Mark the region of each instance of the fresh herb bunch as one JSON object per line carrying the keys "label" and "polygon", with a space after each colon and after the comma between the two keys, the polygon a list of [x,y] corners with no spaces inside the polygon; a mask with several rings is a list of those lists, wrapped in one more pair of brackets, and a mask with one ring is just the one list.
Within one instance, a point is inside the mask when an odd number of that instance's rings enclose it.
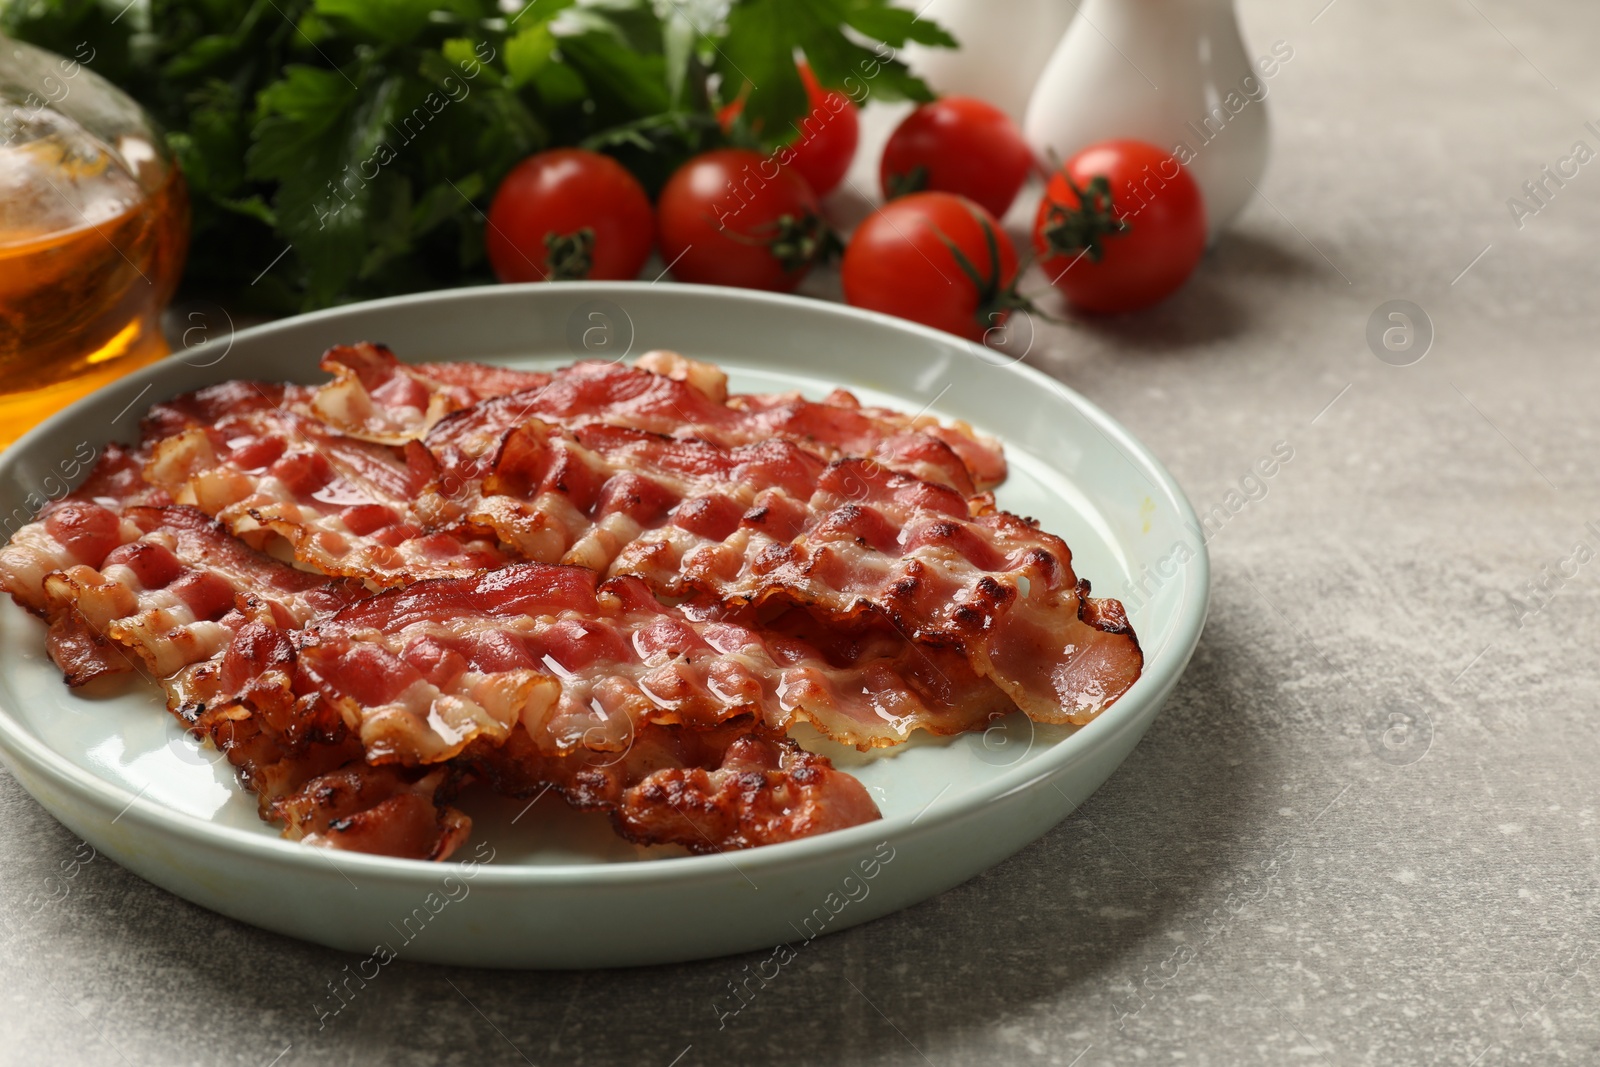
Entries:
{"label": "fresh herb bunch", "polygon": [[[906,41],[952,46],[943,29],[883,0],[509,0],[107,0],[0,0],[0,30],[65,55],[93,48],[91,68],[133,96],[161,122],[189,183],[194,215],[186,288],[269,310],[311,309],[346,300],[489,279],[482,248],[483,210],[501,178],[520,158],[547,147],[580,144],[616,155],[654,192],[683,158],[734,139],[781,142],[810,107],[793,59],[800,51],[824,84],[858,83],[875,97],[927,99],[931,93],[893,54]],[[730,136],[715,121],[718,107],[744,93],[742,120]]]}

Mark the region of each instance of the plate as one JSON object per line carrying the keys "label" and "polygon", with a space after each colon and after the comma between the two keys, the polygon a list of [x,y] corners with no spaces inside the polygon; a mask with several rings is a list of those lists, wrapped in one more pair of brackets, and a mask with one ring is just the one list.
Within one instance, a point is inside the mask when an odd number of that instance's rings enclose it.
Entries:
{"label": "plate", "polygon": [[260,927],[368,956],[500,967],[602,967],[680,961],[766,947],[782,951],[928,898],[996,864],[1061,821],[1114,771],[1146,730],[1178,680],[1200,635],[1208,600],[1208,562],[1192,509],[1161,463],[1113,420],[1063,385],[988,349],[890,317],[813,300],[721,288],[620,283],[567,283],[454,290],[383,300],[301,316],[214,339],[134,374],[67,408],[0,455],[0,513],[10,530],[28,520],[39,499],[62,495],[78,459],[110,437],[131,442],[143,411],[154,401],[232,377],[320,382],[317,358],[328,345],[362,339],[386,342],[405,360],[469,359],[527,367],[557,366],[578,357],[624,359],[659,346],[722,364],[738,391],[799,389],[814,398],[843,385],[868,402],[966,420],[1004,440],[1012,473],[998,495],[1006,509],[1033,516],[1072,545],[1076,572],[1126,604],[1147,658],[1143,676],[1116,704],[1083,729],[1046,727],[1014,714],[985,733],[917,741],[872,757],[804,737],[866,783],[884,820],[817,837],[733,854],[697,856],[621,843],[602,816],[573,814],[552,797],[517,803],[476,795],[463,800],[476,825],[458,860],[439,864],[336,852],[286,842],[260,820],[224,760],[180,731],[151,683],[137,681],[90,693],[69,693],[44,651],[44,627],[7,600],[0,607],[0,756],[27,790],[73,832],[131,871],[199,905]]}

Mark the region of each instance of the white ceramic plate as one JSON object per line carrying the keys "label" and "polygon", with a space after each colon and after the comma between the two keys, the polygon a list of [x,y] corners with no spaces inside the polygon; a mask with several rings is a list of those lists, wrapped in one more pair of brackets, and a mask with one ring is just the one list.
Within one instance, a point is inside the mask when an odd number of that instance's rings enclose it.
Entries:
{"label": "white ceramic plate", "polygon": [[1146,655],[1145,675],[1110,710],[1079,731],[1034,725],[1018,714],[985,734],[916,742],[872,757],[802,737],[863,780],[882,807],[882,822],[745,853],[700,857],[624,844],[601,816],[577,815],[549,796],[532,806],[468,795],[475,833],[456,863],[434,864],[334,852],[288,843],[261,822],[224,761],[180,732],[152,684],[137,681],[90,694],[68,692],[44,652],[44,626],[6,600],[0,607],[0,756],[33,796],[73,831],[128,869],[204,907],[272,930],[364,954],[487,966],[588,967],[675,961],[798,942],[883,915],[949,888],[1000,861],[1051,828],[1104,781],[1138,741],[1174,686],[1199,637],[1208,601],[1208,566],[1191,507],[1158,461],[1109,417],[1060,384],[989,351],[899,320],[812,300],[702,287],[565,283],[461,290],[374,302],[295,318],[224,337],[143,370],[72,406],[0,455],[0,522],[26,522],[29,496],[61,495],[73,457],[113,436],[130,442],[149,403],[228,378],[321,381],[317,357],[330,344],[365,339],[389,343],[406,360],[471,359],[533,367],[668,348],[723,364],[739,391],[800,389],[815,398],[842,384],[869,401],[966,420],[1004,440],[1012,471],[998,498],[1007,509],[1035,516],[1073,547],[1075,568],[1100,594],[1124,598]]}

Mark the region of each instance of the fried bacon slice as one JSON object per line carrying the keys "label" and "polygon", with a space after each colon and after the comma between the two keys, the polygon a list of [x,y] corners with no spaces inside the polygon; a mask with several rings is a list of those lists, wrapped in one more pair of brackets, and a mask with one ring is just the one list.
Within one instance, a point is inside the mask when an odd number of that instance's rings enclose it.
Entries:
{"label": "fried bacon slice", "polygon": [[[704,441],[676,439],[642,431],[596,424],[565,431],[532,417],[500,435],[483,435],[476,424],[449,420],[428,437],[426,446],[439,465],[439,474],[417,500],[416,511],[424,521],[437,525],[465,523],[492,531],[500,541],[536,561],[566,563],[603,571],[646,531],[670,526],[680,540],[719,539],[731,532],[764,490],[802,499],[809,497],[826,464],[791,443],[779,439],[727,449]],[[663,567],[653,577],[659,590],[672,596],[687,592]]]}
{"label": "fried bacon slice", "polygon": [[[297,651],[293,634],[263,622],[245,622],[222,655],[182,670],[166,683],[173,709],[191,728],[213,740],[259,797],[264,818],[287,823],[286,835],[317,845],[425,859],[443,859],[466,838],[471,822],[444,800],[466,773],[481,775],[506,792],[521,796],[554,786],[574,808],[609,811],[620,834],[640,844],[679,844],[698,852],[754,847],[878,819],[876,806],[858,781],[759,722],[743,717],[698,730],[679,723],[640,723],[618,748],[591,747],[594,735],[567,752],[534,742],[527,728],[518,724],[498,746],[481,734],[451,764],[419,767],[367,763],[366,751],[328,700],[325,682]],[[401,594],[390,592],[372,599],[392,600]],[[453,579],[425,585],[461,584]]]}
{"label": "fried bacon slice", "polygon": [[210,740],[226,757],[244,785],[255,793],[263,820],[284,824],[284,836],[317,846],[426,860],[444,860],[469,836],[471,820],[447,802],[460,775],[452,768],[410,768],[372,765],[336,710],[323,702],[297,670],[292,634],[267,621],[248,620],[239,611],[225,619],[234,633],[228,646],[210,659],[190,665],[163,681],[170,711],[194,733]]}
{"label": "fried bacon slice", "polygon": [[[712,597],[700,596],[678,605],[678,611],[707,634],[734,633],[748,645],[763,642],[780,662],[793,661],[776,691],[783,720],[767,712],[769,725],[806,721],[831,740],[865,750],[902,744],[919,728],[939,737],[982,729],[997,719],[1018,710],[1014,702],[989,679],[978,676],[960,651],[910,642],[890,621],[870,615],[842,624],[827,621],[807,608],[771,604],[760,607],[726,605]],[[814,713],[814,708],[835,708],[849,712],[847,719]]]}
{"label": "fried bacon slice", "polygon": [[123,519],[126,508],[167,502],[166,493],[142,482],[137,455],[117,443],[107,444],[79,489],[47,505],[0,550],[0,584],[18,604],[49,622],[47,649],[70,685],[81,685],[100,675],[133,670],[137,661],[107,635],[90,627],[72,605],[53,595],[48,585],[63,571],[98,567],[145,534],[136,523]]}
{"label": "fried bacon slice", "polygon": [[[502,565],[507,558],[495,545],[465,532],[423,529],[412,516],[411,502],[433,476],[433,464],[422,454],[412,463],[389,446],[351,438],[300,412],[287,397],[280,405],[256,404],[222,414],[212,422],[186,425],[163,410],[152,422],[162,429],[149,437],[145,478],[180,502],[193,505],[222,522],[235,535],[260,548],[270,545],[274,534],[286,540],[296,559],[324,574],[356,577],[378,585],[396,585],[419,578],[470,573]],[[194,404],[193,398],[182,398],[164,408]]]}
{"label": "fried bacon slice", "polygon": [[[910,417],[884,409],[863,407],[852,395],[839,389],[819,403],[795,394],[728,396],[725,375],[719,368],[666,352],[647,353],[631,368],[612,362],[583,361],[548,374],[469,366],[446,381],[442,364],[407,366],[380,345],[362,344],[332,348],[322,362],[336,380],[317,391],[310,408],[330,426],[352,436],[392,443],[423,439],[442,421],[467,422],[450,431],[457,436],[472,432],[494,439],[533,416],[567,429],[599,423],[733,448],[774,439],[789,441],[826,461],[847,456],[870,457],[891,468],[951,486],[969,496],[1003,481],[1006,468],[1000,444],[962,423],[947,425],[931,416]],[[527,384],[512,392],[521,377]]]}
{"label": "fried bacon slice", "polygon": [[119,514],[126,505],[170,503],[166,493],[143,482],[137,455],[115,442],[105,446],[82,486],[45,506],[34,520],[18,530],[0,551],[0,584],[19,605],[35,614],[50,617],[45,581],[52,572],[76,565],[98,566],[110,552],[138,536],[138,530],[122,525]]}
{"label": "fried bacon slice", "polygon": [[[550,372],[524,370],[465,361],[450,362],[427,362],[411,365],[427,379],[448,385],[464,387],[481,400],[537,388],[549,382]],[[376,346],[385,354],[393,358],[386,348]]]}
{"label": "fried bacon slice", "polygon": [[[555,788],[575,807],[608,812],[623,837],[706,852],[786,841],[880,817],[861,784],[782,734],[798,720],[862,749],[903,742],[917,728],[941,734],[972,730],[1019,705],[1041,721],[1086,722],[1137,679],[1143,659],[1119,603],[1090,598],[1063,542],[996,508],[987,491],[1006,475],[999,444],[966,426],[864,406],[841,389],[819,403],[796,396],[730,395],[721,369],[658,351],[632,367],[585,362],[547,374],[468,364],[401,365],[385,347],[363,343],[329,350],[322,363],[334,380],[320,388],[230,381],[152,407],[137,451],[110,446],[83,488],[48,507],[0,552],[0,586],[50,623],[49,649],[71,684],[140,665],[160,678],[170,710],[195,734],[212,740],[285,835],[315,845],[426,859],[446,858],[471,830],[451,799],[475,775],[517,796]],[[311,574],[261,553],[286,547]],[[517,552],[548,563],[510,563]]]}
{"label": "fried bacon slice", "polygon": [[991,679],[1034,719],[1084,724],[1132,685],[1143,667],[1138,644],[1117,601],[1092,600],[1072,570],[1068,546],[1030,521],[971,502],[955,490],[898,473],[868,459],[823,462],[781,439],[730,449],[623,428],[593,425],[566,432],[531,418],[494,441],[459,421],[446,419],[425,442],[441,465],[441,476],[418,503],[418,512],[437,522],[462,521],[492,530],[500,541],[531,557],[639,577],[663,596],[709,593],[727,603],[762,605],[774,599],[809,606],[836,624],[871,614],[890,622],[911,641],[961,652],[977,675]]}
{"label": "fried bacon slice", "polygon": [[498,746],[479,736],[450,764],[415,767],[365,762],[362,746],[298,663],[291,634],[253,621],[240,627],[235,641],[221,656],[178,673],[167,685],[176,714],[215,742],[260,798],[263,817],[287,823],[286,835],[317,845],[426,859],[442,859],[465,840],[471,822],[445,801],[466,774],[482,776],[504,792],[524,796],[554,786],[574,808],[609,811],[620,834],[640,844],[679,844],[698,852],[755,847],[877,819],[878,809],[859,782],[762,724],[743,718],[699,730],[677,724],[642,724],[619,750],[578,747],[563,755],[537,743],[520,724]]}
{"label": "fried bacon slice", "polygon": [[190,429],[210,427],[226,417],[256,412],[304,407],[312,395],[310,387],[252,380],[229,380],[153,404],[141,420],[139,457],[141,462],[148,461],[150,448],[159,441]]}
{"label": "fried bacon slice", "polygon": [[550,375],[470,363],[427,364],[413,367],[400,364],[386,347],[366,342],[336,346],[322,356],[321,367],[335,376],[334,381],[317,389],[309,401],[310,412],[345,436],[397,446],[418,438],[446,415],[492,397],[541,387],[549,383]]}
{"label": "fried bacon slice", "polygon": [[967,495],[992,488],[1004,479],[1006,467],[999,443],[961,422],[946,426],[933,416],[910,417],[884,409],[865,407],[849,392],[837,389],[819,403],[796,394],[727,396],[725,374],[715,366],[688,360],[674,353],[657,351],[642,355],[633,368],[607,362],[579,362],[555,374],[547,388],[505,397],[499,407],[567,426],[599,422],[731,448],[776,439],[791,442],[826,461],[847,457],[871,458],[888,467],[949,486]]}
{"label": "fried bacon slice", "polygon": [[586,750],[551,756],[520,726],[498,747],[475,741],[458,762],[484,776],[499,792],[527,798],[553,787],[576,809],[609,813],[618,835],[641,845],[676,844],[698,853],[754,848],[845,828],[882,818],[874,801],[859,781],[775,731],[741,718],[704,730],[653,724],[642,727],[626,751],[614,753]]}
{"label": "fried bacon slice", "polygon": [[188,729],[212,741],[259,799],[263,818],[286,824],[286,833],[314,844],[420,858],[443,858],[465,838],[470,822],[437,794],[450,772],[370,767],[337,713],[313,700],[284,699],[274,671],[293,662],[286,631],[365,595],[359,585],[302,572],[252,550],[194,508],[167,505],[165,492],[142,483],[137,454],[109,445],[80,489],[50,506],[0,551],[0,583],[22,604],[50,621],[46,647],[70,686],[104,675],[140,669],[161,680],[171,710]]}
{"label": "fried bacon slice", "polygon": [[71,685],[80,685],[101,674],[133,667],[124,657],[86,656],[80,652],[108,640],[136,652],[152,676],[160,679],[191,663],[211,657],[225,647],[232,634],[222,618],[232,612],[271,619],[279,626],[299,626],[319,612],[331,611],[359,595],[359,587],[296,570],[261,555],[235,539],[206,515],[188,506],[134,507],[121,511],[121,530],[139,534],[108,552],[96,567],[83,562],[57,570],[45,578],[46,613],[51,619],[49,650]]}
{"label": "fried bacon slice", "polygon": [[448,858],[470,835],[471,819],[444,801],[454,772],[444,767],[420,774],[403,768],[374,766],[358,759],[320,775],[278,803],[274,813],[287,823],[285,835],[313,846],[415,859],[436,861]]}
{"label": "fried bacon slice", "polygon": [[775,732],[804,719],[833,739],[865,748],[899,743],[919,728],[946,735],[971,729],[1010,709],[1008,699],[959,660],[921,649],[882,631],[834,640],[826,653],[805,639],[821,627],[784,619],[773,629],[754,629],[712,605],[685,610],[664,606],[636,579],[604,582],[586,568],[517,564],[473,578],[424,581],[353,603],[308,628],[299,641],[298,668],[358,734],[370,762],[435,763],[453,758],[476,740],[501,744],[519,724],[549,754],[626,751],[646,723],[665,723],[706,730],[734,718],[753,716]]}
{"label": "fried bacon slice", "polygon": [[643,534],[613,566],[613,572],[635,573],[649,581],[657,568],[669,567],[689,585],[734,603],[759,605],[773,599],[805,605],[838,622],[874,612],[891,621],[911,640],[963,652],[977,675],[993,680],[1028,716],[1043,722],[1083,724],[1129,689],[1142,670],[1142,651],[1118,601],[1090,599],[1088,583],[1075,577],[1067,544],[1030,521],[1001,511],[972,515],[960,494],[860,460],[848,460],[830,465],[805,503],[769,489],[725,539],[705,539],[690,548],[657,530]]}

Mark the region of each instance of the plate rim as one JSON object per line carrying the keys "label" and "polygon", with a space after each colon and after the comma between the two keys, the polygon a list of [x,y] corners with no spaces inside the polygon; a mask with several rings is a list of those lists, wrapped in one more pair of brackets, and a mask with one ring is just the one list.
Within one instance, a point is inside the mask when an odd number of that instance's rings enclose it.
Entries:
{"label": "plate rim", "polygon": [[[854,851],[870,840],[911,835],[924,814],[936,815],[921,831],[964,818],[1014,793],[1039,787],[1139,724],[1142,713],[1155,703],[1155,713],[1185,669],[1205,625],[1210,597],[1210,552],[1199,538],[1190,559],[1181,566],[1181,595],[1175,626],[1154,666],[1147,660],[1133,701],[1122,699],[1044,753],[941,805],[939,796],[915,816],[902,815],[810,837],[742,851],[656,858],[626,863],[601,861],[566,864],[482,863],[475,877],[490,884],[611,887],[715,878],[733,862],[737,871],[754,873]],[[725,287],[671,283],[570,281],[553,290],[550,283],[476,286],[403,294],[295,315],[236,331],[231,341],[264,339],[307,323],[417,303],[434,304],[447,313],[450,304],[486,299],[604,298],[617,293],[687,291],[703,297],[776,305],[804,313],[862,321],[908,333],[944,348],[966,345],[963,357],[1006,369],[1067,402],[1158,489],[1184,526],[1194,531],[1200,524],[1191,502],[1163,463],[1116,419],[1068,385],[1017,359],[999,365],[977,353],[978,344],[907,320],[814,297]],[[94,803],[121,811],[198,847],[242,849],[253,859],[311,868],[321,860],[380,881],[409,882],[435,871],[440,876],[465,865],[467,860],[426,861],[310,847],[282,838],[220,824],[148,799],[71,762],[35,735],[0,700],[0,754],[26,761],[34,772]],[[2,478],[41,441],[111,393],[153,383],[174,370],[186,350],[180,350],[86,395],[37,425],[0,453]],[[202,375],[219,362],[202,367],[185,364]]]}

